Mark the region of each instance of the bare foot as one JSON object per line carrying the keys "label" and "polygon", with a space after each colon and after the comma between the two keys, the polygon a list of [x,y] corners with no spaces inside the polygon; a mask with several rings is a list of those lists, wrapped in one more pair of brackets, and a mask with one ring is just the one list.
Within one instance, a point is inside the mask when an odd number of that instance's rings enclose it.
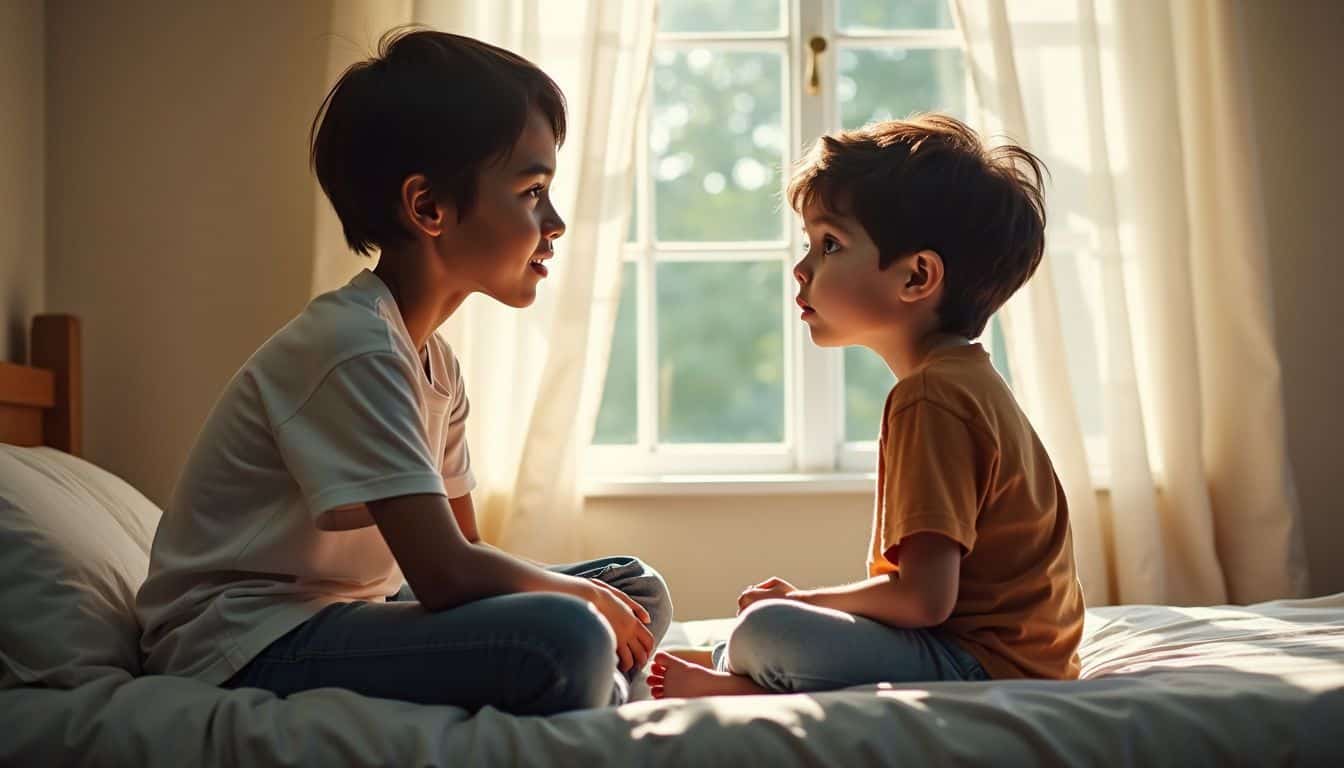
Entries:
{"label": "bare foot", "polygon": [[664,647],[662,650],[671,655],[693,664],[712,669],[713,665],[713,647],[705,647],[687,646],[685,647]]}
{"label": "bare foot", "polygon": [[769,692],[756,685],[748,678],[725,672],[719,672],[697,664],[683,660],[666,652],[660,652],[655,655],[648,681],[654,699],[671,698],[693,698],[706,696],[763,694]]}

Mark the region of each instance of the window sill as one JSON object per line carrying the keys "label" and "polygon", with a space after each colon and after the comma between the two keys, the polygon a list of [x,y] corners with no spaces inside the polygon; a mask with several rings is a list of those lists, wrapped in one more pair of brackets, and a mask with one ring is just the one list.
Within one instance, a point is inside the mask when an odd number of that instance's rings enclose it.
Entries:
{"label": "window sill", "polygon": [[585,481],[582,490],[586,498],[693,496],[789,495],[800,494],[873,493],[876,481],[876,473],[849,473],[727,474],[662,474],[592,477]]}
{"label": "window sill", "polygon": [[[635,498],[696,496],[752,496],[838,494],[871,494],[875,492],[876,472],[831,472],[825,473],[738,474],[658,474],[603,476],[592,477],[583,482],[582,492],[585,498]],[[1094,472],[1094,486],[1098,496],[1109,496],[1109,474]]]}

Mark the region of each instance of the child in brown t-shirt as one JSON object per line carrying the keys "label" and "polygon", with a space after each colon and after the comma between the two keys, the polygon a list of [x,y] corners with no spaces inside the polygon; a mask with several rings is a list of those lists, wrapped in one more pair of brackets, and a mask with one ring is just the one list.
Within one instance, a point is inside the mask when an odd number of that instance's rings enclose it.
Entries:
{"label": "child in brown t-shirt", "polygon": [[825,690],[869,683],[1018,678],[1076,678],[1084,605],[1074,566],[1067,502],[1044,447],[976,339],[996,310],[1033,275],[1043,256],[1045,218],[1040,160],[1019,146],[987,149],[971,129],[949,116],[927,115],[822,137],[791,180],[788,199],[803,218],[809,249],[793,271],[800,287],[797,300],[814,342],[823,346],[862,345],[882,356],[898,379],[886,402],[880,436],[875,512],[866,581],[806,591],[773,577],[744,591],[738,601],[740,618],[727,643],[711,651],[659,653],[649,680],[656,697]]}

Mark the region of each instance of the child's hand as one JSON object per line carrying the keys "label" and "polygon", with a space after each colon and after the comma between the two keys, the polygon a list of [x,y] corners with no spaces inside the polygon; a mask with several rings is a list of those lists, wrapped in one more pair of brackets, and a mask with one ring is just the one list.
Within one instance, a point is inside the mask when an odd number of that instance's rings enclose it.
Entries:
{"label": "child's hand", "polygon": [[643,667],[652,652],[654,645],[653,637],[646,624],[651,620],[646,610],[622,591],[598,579],[588,579],[593,588],[589,600],[607,620],[615,635],[619,669],[623,672]]}
{"label": "child's hand", "polygon": [[738,599],[738,610],[739,614],[752,604],[758,601],[768,599],[787,599],[790,593],[796,592],[797,588],[788,582],[776,577],[772,577],[743,591]]}

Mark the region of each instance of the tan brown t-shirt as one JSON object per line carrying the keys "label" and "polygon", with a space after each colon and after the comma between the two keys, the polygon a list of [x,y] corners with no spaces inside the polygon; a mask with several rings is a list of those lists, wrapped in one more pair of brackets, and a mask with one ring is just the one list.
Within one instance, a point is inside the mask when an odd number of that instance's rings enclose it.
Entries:
{"label": "tan brown t-shirt", "polygon": [[982,347],[974,344],[936,350],[918,370],[901,380],[888,395],[879,444],[877,499],[868,565],[870,576],[899,571],[899,544],[904,537],[921,532],[939,533],[959,543],[963,551],[958,599],[943,629],[979,660],[991,677],[1073,679],[1079,675],[1077,648],[1082,634],[1084,604],[1075,569],[1066,499],[1044,447]]}

